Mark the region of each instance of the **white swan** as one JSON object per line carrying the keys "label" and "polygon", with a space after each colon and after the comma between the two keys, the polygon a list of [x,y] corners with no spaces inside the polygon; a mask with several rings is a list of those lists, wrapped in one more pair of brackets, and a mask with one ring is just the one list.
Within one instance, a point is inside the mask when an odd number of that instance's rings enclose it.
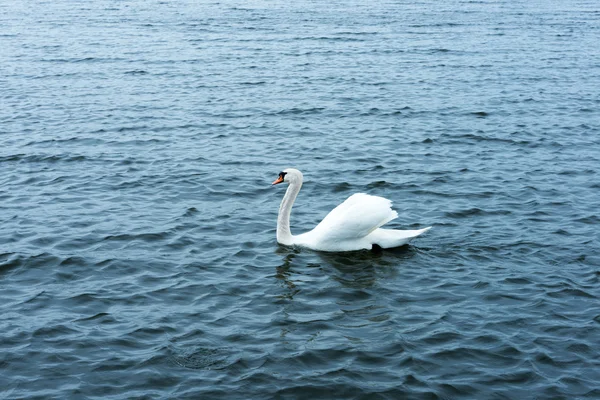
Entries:
{"label": "white swan", "polygon": [[278,177],[272,184],[274,185],[285,182],[290,184],[280,205],[277,223],[277,242],[284,245],[297,245],[320,251],[350,251],[366,249],[371,249],[375,247],[388,248],[398,247],[408,243],[412,239],[429,230],[431,227],[418,230],[401,230],[383,229],[379,227],[398,217],[397,212],[391,209],[391,201],[381,197],[358,193],[354,194],[330,212],[313,230],[303,234],[295,236],[291,234],[290,225],[290,216],[292,207],[303,183],[303,175],[298,169],[288,168],[281,172]]}

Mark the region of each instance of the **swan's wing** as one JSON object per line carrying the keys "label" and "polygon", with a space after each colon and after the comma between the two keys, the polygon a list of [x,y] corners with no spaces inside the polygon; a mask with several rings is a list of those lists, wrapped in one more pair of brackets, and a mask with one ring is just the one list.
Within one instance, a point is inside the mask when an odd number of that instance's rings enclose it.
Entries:
{"label": "swan's wing", "polygon": [[378,228],[397,217],[397,213],[391,209],[391,201],[381,197],[368,195],[363,193],[358,193],[351,196],[327,215],[322,221],[312,232],[314,235],[318,235],[322,240],[337,240],[335,241],[358,239],[366,236]]}

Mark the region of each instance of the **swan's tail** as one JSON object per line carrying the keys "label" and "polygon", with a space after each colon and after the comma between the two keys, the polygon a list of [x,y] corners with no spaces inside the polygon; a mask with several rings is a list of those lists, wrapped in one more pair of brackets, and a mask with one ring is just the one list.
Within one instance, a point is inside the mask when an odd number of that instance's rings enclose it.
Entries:
{"label": "swan's tail", "polygon": [[400,230],[384,229],[380,228],[375,230],[370,236],[373,244],[375,244],[382,248],[390,248],[399,247],[408,243],[414,238],[430,230],[432,227],[428,227],[418,230]]}

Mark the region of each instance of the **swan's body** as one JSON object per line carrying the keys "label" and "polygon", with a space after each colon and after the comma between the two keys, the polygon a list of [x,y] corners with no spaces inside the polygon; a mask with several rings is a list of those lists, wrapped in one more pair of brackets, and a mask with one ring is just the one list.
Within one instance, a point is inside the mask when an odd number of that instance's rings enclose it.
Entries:
{"label": "swan's body", "polygon": [[429,230],[430,227],[418,230],[400,230],[384,229],[380,227],[399,216],[391,207],[392,201],[381,197],[358,193],[351,196],[333,210],[311,231],[295,236],[291,234],[290,225],[290,215],[293,204],[301,188],[303,180],[302,173],[295,169],[289,168],[280,173],[278,178],[273,184],[285,182],[290,183],[281,203],[277,223],[277,242],[284,245],[297,245],[316,250],[337,252],[370,249],[374,247],[389,248],[399,247],[406,244],[412,239]]}

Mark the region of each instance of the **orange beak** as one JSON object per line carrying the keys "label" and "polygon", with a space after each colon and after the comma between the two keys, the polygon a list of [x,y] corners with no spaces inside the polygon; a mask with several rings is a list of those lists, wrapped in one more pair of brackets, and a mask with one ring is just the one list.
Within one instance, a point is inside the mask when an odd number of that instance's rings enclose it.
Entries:
{"label": "orange beak", "polygon": [[282,176],[279,176],[273,183],[272,181],[272,185],[275,185],[283,182],[284,180]]}

